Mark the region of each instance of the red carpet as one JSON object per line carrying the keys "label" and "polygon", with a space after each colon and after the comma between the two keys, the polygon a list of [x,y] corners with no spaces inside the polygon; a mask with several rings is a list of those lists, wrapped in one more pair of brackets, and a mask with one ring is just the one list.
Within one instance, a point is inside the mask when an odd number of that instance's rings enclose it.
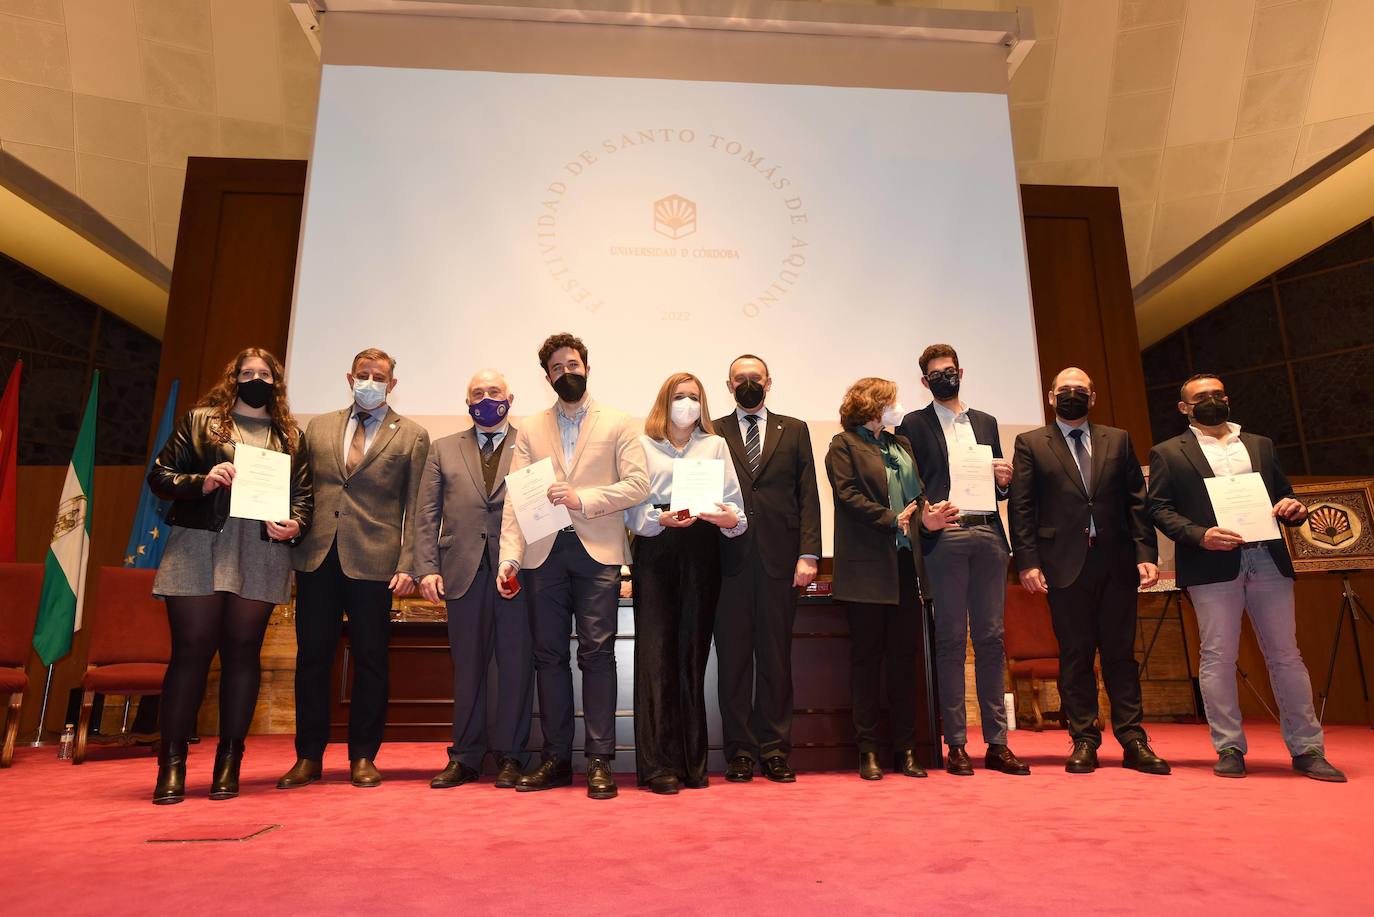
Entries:
{"label": "red carpet", "polygon": [[[1152,726],[1155,747],[1176,766],[1170,778],[1122,771],[1115,744],[1104,746],[1103,769],[1093,776],[1069,776],[1060,768],[1068,743],[1064,732],[1015,733],[1013,747],[1037,769],[1029,779],[979,772],[975,777],[887,778],[871,785],[850,774],[803,774],[796,785],[728,784],[716,777],[709,789],[663,799],[623,786],[619,800],[586,800],[581,786],[532,795],[496,790],[489,783],[433,792],[426,782],[444,763],[443,745],[386,745],[378,762],[389,781],[377,790],[350,787],[341,752],[328,762],[327,781],[292,793],[272,786],[293,759],[289,736],[250,738],[241,798],[223,803],[206,800],[213,745],[193,746],[188,801],[162,809],[147,802],[156,769],[148,752],[93,747],[85,765],[55,761],[53,748],[19,750],[13,769],[0,772],[0,871],[4,912],[12,914],[284,913],[617,914],[971,913],[1060,915],[1070,911],[1181,914],[1325,913],[1366,915],[1374,911],[1374,730],[1335,726],[1328,733],[1330,757],[1352,777],[1347,785],[1325,785],[1291,774],[1275,726],[1252,727],[1249,779],[1215,779],[1204,727]],[[246,837],[270,825],[281,826],[241,843],[146,843],[151,839]]]}

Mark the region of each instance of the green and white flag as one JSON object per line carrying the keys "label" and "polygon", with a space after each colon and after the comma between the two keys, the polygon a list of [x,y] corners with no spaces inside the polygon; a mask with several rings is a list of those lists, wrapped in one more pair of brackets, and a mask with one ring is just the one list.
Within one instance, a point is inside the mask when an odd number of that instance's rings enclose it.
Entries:
{"label": "green and white flag", "polygon": [[90,547],[91,503],[99,374],[96,370],[58,508],[49,550],[46,556],[43,586],[33,645],[44,665],[50,665],[70,652],[73,633],[81,628],[83,595]]}

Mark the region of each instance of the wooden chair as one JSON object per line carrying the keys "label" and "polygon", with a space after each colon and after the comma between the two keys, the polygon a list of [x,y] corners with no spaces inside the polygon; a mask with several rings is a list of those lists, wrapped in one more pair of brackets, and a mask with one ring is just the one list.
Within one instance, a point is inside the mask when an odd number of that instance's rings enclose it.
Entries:
{"label": "wooden chair", "polygon": [[95,593],[96,603],[88,618],[90,634],[87,671],[82,679],[83,696],[72,761],[74,765],[82,763],[85,758],[94,693],[125,695],[159,695],[171,652],[170,631],[164,603],[152,596],[152,585],[156,570],[104,566],[99,572]]}
{"label": "wooden chair", "polygon": [[1018,586],[1007,588],[1004,621],[1004,638],[1008,677],[1014,695],[1020,682],[1028,681],[1031,692],[1031,706],[1030,729],[1042,731],[1046,717],[1040,703],[1041,688],[1044,681],[1053,679],[1057,685],[1059,676],[1059,646],[1054,633],[1048,601],[1043,594],[1033,594]]}
{"label": "wooden chair", "polygon": [[40,564],[0,563],[0,595],[5,599],[0,605],[0,694],[9,694],[3,745],[0,755],[0,768],[9,768],[12,762],[23,701],[28,682],[26,666],[31,653],[32,640],[41,593],[44,567]]}

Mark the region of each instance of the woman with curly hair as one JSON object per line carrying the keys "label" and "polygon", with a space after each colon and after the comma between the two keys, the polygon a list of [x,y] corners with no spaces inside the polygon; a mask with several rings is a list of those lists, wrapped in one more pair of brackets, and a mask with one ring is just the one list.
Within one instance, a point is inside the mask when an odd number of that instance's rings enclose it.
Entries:
{"label": "woman with curly hair", "polygon": [[[170,804],[183,800],[188,739],[194,730],[211,660],[218,653],[221,659],[220,728],[210,799],[230,799],[238,794],[240,764],[259,689],[261,646],[273,607],[290,599],[291,546],[308,528],[312,511],[311,471],[301,448],[301,432],[289,409],[282,366],[275,356],[257,347],[241,351],[226,367],[222,378],[179,423],[147,478],[154,494],[173,503],[166,516],[169,529],[167,545],[154,584],[154,594],[166,600],[173,648],[162,689],[161,747],[153,803]],[[240,443],[291,455],[290,518],[262,523],[230,516],[230,492],[235,476],[234,455]]]}
{"label": "woman with curly hair", "polygon": [[882,672],[885,667],[894,770],[908,777],[926,777],[915,753],[917,678],[915,664],[922,634],[921,551],[912,544],[922,530],[931,531],[957,524],[958,508],[946,501],[927,503],[909,439],[891,431],[903,418],[894,381],[868,376],[855,382],[846,393],[839,411],[843,432],[834,435],[825,461],[834,497],[834,566],[832,595],[846,604],[851,635],[851,675],[852,711],[860,759],[859,774],[864,780],[882,779],[883,771],[878,759],[878,731]]}

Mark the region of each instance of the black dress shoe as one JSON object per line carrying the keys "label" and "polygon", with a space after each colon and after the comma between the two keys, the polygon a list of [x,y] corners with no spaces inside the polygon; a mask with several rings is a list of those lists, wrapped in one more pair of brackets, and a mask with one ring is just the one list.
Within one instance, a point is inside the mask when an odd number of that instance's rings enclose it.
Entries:
{"label": "black dress shoe", "polygon": [[895,753],[894,770],[912,778],[924,778],[928,776],[926,772],[916,759],[914,750],[908,749]]}
{"label": "black dress shoe", "polygon": [[430,787],[436,789],[452,788],[468,783],[476,782],[479,778],[478,771],[456,760],[450,760],[444,769],[430,781]]}
{"label": "black dress shoe", "polygon": [[753,761],[749,756],[739,755],[730,759],[725,776],[727,782],[750,782],[753,778]]}
{"label": "black dress shoe", "polygon": [[786,783],[792,783],[796,781],[796,774],[790,767],[785,757],[781,755],[774,755],[764,759],[760,769],[764,777],[773,782]]}
{"label": "black dress shoe", "polygon": [[651,778],[648,782],[648,786],[652,793],[660,795],[675,795],[679,793],[680,787],[678,779],[672,775],[661,775]]}
{"label": "black dress shoe", "polygon": [[1155,753],[1144,739],[1140,738],[1128,740],[1125,746],[1123,754],[1123,767],[1147,774],[1162,775],[1168,775],[1171,771],[1169,764]]}
{"label": "black dress shoe", "polygon": [[507,789],[514,788],[522,775],[522,769],[519,762],[515,758],[505,757],[500,760],[498,772],[494,784],[496,788]]}
{"label": "black dress shoe", "polygon": [[1347,783],[1346,775],[1328,762],[1321,749],[1313,748],[1301,755],[1292,757],[1293,767],[1295,771],[1313,779],[1325,782]]}
{"label": "black dress shoe", "polygon": [[182,802],[184,798],[187,749],[186,740],[172,741],[162,740],[158,758],[158,772],[151,802],[158,805],[168,805]]}
{"label": "black dress shoe", "polygon": [[1243,754],[1238,748],[1226,748],[1219,751],[1218,760],[1213,769],[1215,776],[1227,778],[1244,778],[1247,774]]}
{"label": "black dress shoe", "polygon": [[948,750],[945,769],[948,773],[958,776],[974,776],[974,770],[970,758],[963,745],[951,745]]}
{"label": "black dress shoe", "polygon": [[587,759],[587,794],[590,799],[609,799],[618,796],[618,789],[615,781],[610,758],[592,754]]}
{"label": "black dress shoe", "polygon": [[1079,774],[1093,773],[1098,767],[1098,757],[1095,748],[1092,743],[1086,740],[1076,740],[1072,752],[1065,765],[1065,769],[1068,773]]}
{"label": "black dress shoe", "polygon": [[289,771],[279,779],[276,788],[282,790],[298,788],[308,785],[320,779],[322,771],[322,761],[299,758]]}
{"label": "black dress shoe", "polygon": [[517,780],[515,788],[518,792],[529,792],[540,791],[572,785],[572,770],[569,762],[554,757],[544,760],[533,772],[523,775]]}
{"label": "black dress shoe", "polygon": [[216,750],[210,796],[210,800],[224,800],[234,798],[239,794],[239,779],[240,767],[244,751],[244,739],[221,739]]}
{"label": "black dress shoe", "polygon": [[869,780],[879,780],[883,778],[883,773],[879,764],[878,757],[875,752],[860,752],[859,775],[862,779]]}
{"label": "black dress shoe", "polygon": [[363,788],[370,788],[379,786],[382,781],[382,775],[369,758],[360,758],[350,761],[350,778],[353,786]]}
{"label": "black dress shoe", "polygon": [[1013,775],[1030,775],[1030,767],[1016,757],[1006,745],[994,744],[989,746],[985,755],[985,769]]}

